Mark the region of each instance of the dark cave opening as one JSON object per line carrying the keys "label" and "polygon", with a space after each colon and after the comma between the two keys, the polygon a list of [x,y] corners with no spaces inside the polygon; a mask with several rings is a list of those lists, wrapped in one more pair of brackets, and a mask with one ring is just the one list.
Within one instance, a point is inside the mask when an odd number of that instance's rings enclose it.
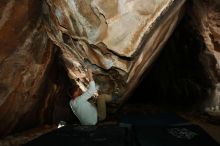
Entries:
{"label": "dark cave opening", "polygon": [[209,100],[212,91],[214,87],[211,79],[210,79],[204,66],[201,62],[200,57],[201,53],[205,50],[205,45],[202,39],[197,30],[193,27],[192,23],[192,18],[186,14],[179,23],[168,41],[165,46],[160,53],[158,57],[149,70],[143,77],[139,85],[133,94],[129,99],[128,103],[148,103],[155,104],[167,108],[175,110],[199,110],[204,108],[204,103]]}

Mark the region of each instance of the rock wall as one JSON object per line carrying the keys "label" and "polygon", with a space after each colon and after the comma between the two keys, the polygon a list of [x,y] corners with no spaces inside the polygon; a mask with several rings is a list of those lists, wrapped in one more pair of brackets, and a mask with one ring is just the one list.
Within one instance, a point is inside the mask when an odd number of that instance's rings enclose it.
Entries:
{"label": "rock wall", "polygon": [[192,16],[194,19],[194,27],[197,28],[203,38],[206,48],[202,53],[200,56],[200,60],[202,63],[208,74],[210,79],[213,81],[214,87],[210,100],[206,104],[206,106],[211,106],[213,107],[220,106],[220,5],[219,1],[215,0],[204,1],[196,0],[192,2]]}
{"label": "rock wall", "polygon": [[[70,109],[63,107],[68,107],[68,100],[61,97],[67,97],[68,89],[71,84],[70,80],[80,86],[81,90],[86,90],[88,82],[86,65],[90,63],[93,67],[93,72],[96,83],[100,86],[99,94],[107,94],[113,97],[112,108],[107,108],[113,111],[126,99],[139,83],[140,78],[146,70],[152,63],[171,34],[182,15],[183,7],[185,0],[152,0],[148,1],[140,0],[77,0],[73,1],[55,0],[22,0],[18,1],[12,0],[1,0],[0,5],[0,88],[0,122],[5,124],[0,129],[0,136],[16,131],[18,131],[45,123],[52,123],[61,119],[58,115],[62,116]],[[61,62],[66,66],[62,69],[67,72],[59,72],[57,62]],[[68,73],[68,77],[64,76]]]}
{"label": "rock wall", "polygon": [[22,127],[32,127],[35,125],[40,123],[40,116],[39,111],[41,106],[45,100],[43,93],[46,92],[44,88],[46,85],[45,81],[49,65],[54,55],[53,44],[49,39],[46,32],[43,27],[41,15],[42,1],[28,0],[1,0],[0,5],[0,124],[1,122],[0,131],[0,136],[7,134],[16,129],[20,129]]}
{"label": "rock wall", "polygon": [[[167,42],[157,59],[152,66],[151,69],[138,89],[134,96],[137,97],[132,100],[132,102],[139,100],[142,102],[146,102],[146,98],[148,98],[147,102],[152,102],[171,109],[178,110],[196,111],[197,114],[210,121],[214,121],[220,116],[219,111],[220,102],[219,81],[220,77],[219,66],[220,55],[219,42],[220,30],[219,23],[220,10],[219,1],[211,1],[195,0],[186,2],[186,12],[175,30]],[[142,99],[140,94],[137,94],[141,91],[146,91],[147,96]]]}
{"label": "rock wall", "polygon": [[44,13],[47,33],[52,41],[61,49],[63,58],[70,78],[74,80],[81,88],[84,91],[88,82],[86,75],[86,64],[93,64],[93,71],[96,83],[100,86],[99,93],[102,94],[107,94],[113,97],[112,105],[120,105],[130,94],[139,82],[139,80],[142,75],[156,57],[156,56],[171,34],[181,16],[182,8],[185,1],[181,0],[167,0],[163,1],[159,0],[151,0],[147,2],[140,0],[122,1],[116,0],[112,1],[96,0],[80,1],[82,0],[72,1],[47,0],[44,4]]}

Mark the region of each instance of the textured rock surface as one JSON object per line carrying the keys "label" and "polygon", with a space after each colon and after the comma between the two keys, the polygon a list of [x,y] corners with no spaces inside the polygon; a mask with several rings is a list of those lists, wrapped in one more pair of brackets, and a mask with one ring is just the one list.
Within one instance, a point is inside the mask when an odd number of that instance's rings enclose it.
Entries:
{"label": "textured rock surface", "polygon": [[158,53],[172,32],[177,22],[181,15],[184,0],[168,0],[164,1],[158,0],[151,0],[147,2],[139,0],[123,1],[114,0],[114,1],[95,0],[81,1],[79,0],[71,1],[48,0],[44,4],[44,12],[47,31],[49,36],[54,43],[61,48],[63,56],[70,78],[75,80],[80,87],[84,90],[88,82],[85,74],[86,70],[85,67],[88,62],[93,65],[95,80],[100,87],[100,93],[111,94],[114,98],[116,103],[121,103],[132,91],[138,83],[139,79]]}
{"label": "textured rock surface", "polygon": [[[220,106],[220,2],[216,0],[212,0],[206,1],[197,0],[193,2],[193,15],[195,27],[197,28],[203,38],[206,47],[205,51],[201,54],[200,59],[209,76],[209,78],[213,81],[214,87],[214,88],[210,102],[206,105],[209,106],[214,106],[212,107]],[[218,113],[218,117],[220,114],[220,110],[216,109]]]}
{"label": "textured rock surface", "polygon": [[[154,63],[146,78],[140,88],[148,94],[147,98],[153,102],[169,108],[192,111],[195,110],[200,117],[202,112],[203,117],[211,122],[218,123],[220,114],[219,107],[220,96],[219,87],[219,45],[219,6],[218,1],[211,1],[195,0],[187,3],[186,12],[181,21],[163,49],[158,58]],[[137,93],[141,91],[139,89],[134,95],[138,97],[142,95]],[[209,114],[203,111],[207,105]],[[136,98],[132,101],[134,102],[139,98]],[[140,100],[144,101],[144,98]]]}
{"label": "textured rock surface", "polygon": [[42,19],[40,18],[41,10],[41,1],[29,0],[22,0],[18,1],[14,0],[1,0],[0,5],[0,124],[1,122],[0,131],[0,136],[10,132],[17,128],[19,129],[18,125],[25,127],[31,127],[39,123],[39,111],[42,104],[46,99],[39,91],[44,91],[43,87],[47,69],[53,55],[53,49],[52,51],[53,43],[49,39],[42,25]]}
{"label": "textured rock surface", "polygon": [[64,109],[69,104],[61,104],[69,101],[59,98],[61,92],[67,93],[66,84],[62,84],[64,80],[70,80],[60,75],[56,75],[59,70],[55,64],[59,62],[54,59],[55,48],[54,43],[61,51],[61,57],[64,62],[69,78],[74,80],[84,91],[88,82],[86,75],[86,64],[93,64],[93,70],[95,81],[100,87],[100,93],[112,95],[115,99],[112,105],[121,104],[124,99],[133,91],[142,75],[155,58],[166,41],[171,34],[181,15],[184,0],[152,0],[148,1],[140,0],[70,0],[46,0],[44,1],[24,0],[17,1],[13,0],[2,0],[0,3],[0,95],[0,122],[5,124],[0,127],[0,136],[8,133],[48,122],[53,122],[59,120],[59,115],[62,116],[66,113]]}

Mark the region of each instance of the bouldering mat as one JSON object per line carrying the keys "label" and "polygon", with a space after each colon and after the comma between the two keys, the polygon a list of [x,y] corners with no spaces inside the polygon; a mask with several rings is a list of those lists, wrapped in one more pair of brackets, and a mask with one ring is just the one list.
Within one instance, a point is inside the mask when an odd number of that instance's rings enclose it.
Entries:
{"label": "bouldering mat", "polygon": [[212,139],[203,129],[198,126],[191,124],[193,125],[168,126],[145,126],[141,125],[137,126],[134,126],[134,128],[136,135],[137,140],[140,146],[219,146],[219,144]]}
{"label": "bouldering mat", "polygon": [[124,125],[128,124],[133,125],[133,130],[136,136],[136,140],[139,144],[137,145],[144,146],[219,146],[202,128],[198,126],[193,124],[189,121],[175,114],[158,114],[154,115],[125,115],[121,116],[120,121],[121,124]]}
{"label": "bouldering mat", "polygon": [[189,121],[175,114],[158,114],[154,115],[122,115],[120,118],[120,123],[123,123],[135,125],[140,125],[157,126],[181,125],[185,125],[192,124]]}
{"label": "bouldering mat", "polygon": [[134,141],[131,139],[135,136],[131,136],[132,132],[129,131],[130,128],[126,127],[122,127],[110,125],[106,126],[80,126],[68,125],[70,126],[65,126],[49,133],[42,136],[24,145],[27,146],[78,146],[134,146]]}

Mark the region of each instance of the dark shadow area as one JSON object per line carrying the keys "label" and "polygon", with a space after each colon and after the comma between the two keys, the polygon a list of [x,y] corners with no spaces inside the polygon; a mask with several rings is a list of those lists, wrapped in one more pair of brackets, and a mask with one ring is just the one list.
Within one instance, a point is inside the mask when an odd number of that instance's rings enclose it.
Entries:
{"label": "dark shadow area", "polygon": [[199,35],[197,31],[192,27],[191,23],[192,21],[189,16],[185,15],[179,23],[177,27],[158,57],[147,74],[145,74],[139,86],[127,103],[151,103],[171,109],[178,110],[186,110],[199,109],[203,106],[203,102],[210,96],[210,92],[213,87],[212,82],[209,78],[205,69],[201,63],[199,58],[200,54],[204,51],[205,47],[202,39]]}
{"label": "dark shadow area", "polygon": [[[52,102],[54,102],[53,106],[54,107],[50,108],[51,112],[51,120],[50,118],[51,123],[55,123],[57,124],[61,121],[71,122],[75,122],[78,123],[78,119],[73,114],[69,105],[69,102],[71,98],[71,91],[73,90],[72,88],[74,87],[73,83],[68,76],[68,74],[66,68],[62,59],[61,56],[62,53],[59,51],[57,51],[56,55],[52,69],[50,79],[56,87],[56,91],[58,91],[54,94],[54,98]],[[56,75],[51,75],[54,73]]]}

